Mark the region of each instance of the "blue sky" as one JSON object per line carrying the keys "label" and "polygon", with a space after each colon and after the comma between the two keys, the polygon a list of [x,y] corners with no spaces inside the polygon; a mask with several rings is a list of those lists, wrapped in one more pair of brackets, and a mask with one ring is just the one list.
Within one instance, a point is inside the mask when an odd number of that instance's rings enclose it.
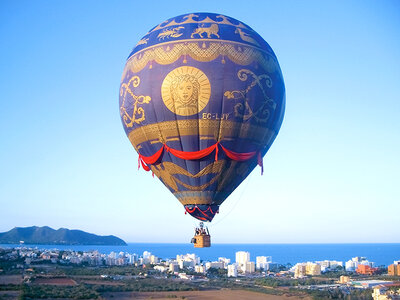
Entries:
{"label": "blue sky", "polygon": [[271,45],[277,55],[285,79],[287,104],[285,118],[278,138],[264,159],[264,176],[256,169],[225,202],[210,227],[214,243],[400,242],[400,194],[399,190],[400,150],[400,1],[156,1],[151,4],[147,1],[62,1],[0,1],[0,232],[19,226],[44,225],[80,229],[99,234],[114,234],[130,242],[189,242],[196,221],[184,213],[183,207],[156,178],[142,171],[137,171],[137,155],[124,133],[118,112],[118,96],[119,84],[126,57],[137,42],[150,28],[171,17],[189,12],[204,11],[221,13],[238,19],[252,27]]}

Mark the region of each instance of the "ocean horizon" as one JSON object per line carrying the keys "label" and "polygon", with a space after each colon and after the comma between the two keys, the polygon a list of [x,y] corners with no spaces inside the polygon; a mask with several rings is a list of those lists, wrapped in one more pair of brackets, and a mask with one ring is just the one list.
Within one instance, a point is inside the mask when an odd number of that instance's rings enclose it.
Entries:
{"label": "ocean horizon", "polygon": [[396,260],[400,260],[400,243],[292,243],[263,244],[249,243],[244,244],[216,243],[209,248],[194,248],[192,244],[186,243],[129,243],[125,246],[74,245],[19,244],[0,244],[0,248],[6,248],[27,247],[43,249],[52,249],[82,251],[92,251],[96,250],[104,254],[108,254],[111,252],[121,252],[142,255],[144,251],[148,251],[160,258],[165,259],[174,258],[179,254],[195,253],[204,261],[214,261],[221,257],[229,258],[233,263],[235,260],[235,253],[238,251],[246,251],[250,253],[250,260],[255,261],[256,256],[272,256],[273,262],[281,264],[294,264],[300,262],[330,260],[342,261],[344,263],[354,257],[359,256],[366,257],[370,262],[374,262],[376,266],[387,266],[391,264]]}

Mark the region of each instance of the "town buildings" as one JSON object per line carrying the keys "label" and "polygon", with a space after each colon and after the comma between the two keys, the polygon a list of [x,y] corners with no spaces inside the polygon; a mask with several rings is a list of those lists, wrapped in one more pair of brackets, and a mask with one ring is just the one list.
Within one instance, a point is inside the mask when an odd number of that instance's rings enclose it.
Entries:
{"label": "town buildings", "polygon": [[240,252],[236,252],[235,256],[236,258],[236,263],[239,271],[245,272],[246,265],[250,260],[250,253],[248,252],[242,251],[238,251]]}
{"label": "town buildings", "polygon": [[399,284],[382,284],[375,286],[373,289],[372,298],[375,300],[393,300],[395,299],[400,300],[400,288]]}
{"label": "town buildings", "polygon": [[227,270],[228,271],[227,274],[228,277],[237,277],[238,275],[237,265],[235,264],[231,264],[233,265],[228,265]]}
{"label": "town buildings", "polygon": [[297,264],[291,269],[294,274],[294,277],[297,278],[301,278],[306,276],[307,275],[314,276],[321,275],[321,265],[317,263],[309,262],[305,262],[307,263],[299,263]]}
{"label": "town buildings", "polygon": [[355,257],[345,263],[345,270],[348,271],[356,271],[356,270],[360,264],[363,265],[368,265],[371,267],[373,267],[374,263],[367,260],[366,257]]}
{"label": "town buildings", "polygon": [[270,256],[257,256],[256,259],[256,269],[259,270],[269,270],[269,264],[272,263],[272,257]]}
{"label": "town buildings", "polygon": [[[23,247],[16,250],[5,251],[1,259],[17,259],[22,262],[21,268],[25,265],[29,268],[33,265],[37,263],[76,265],[82,264],[92,266],[126,266],[133,265],[148,270],[153,269],[160,277],[160,273],[170,274],[185,279],[192,280],[191,274],[198,273],[194,276],[201,276],[206,277],[210,274],[225,274],[229,277],[239,277],[250,276],[254,277],[271,276],[282,276],[294,278],[300,278],[308,276],[318,276],[322,273],[343,266],[343,262],[339,261],[329,260],[310,262],[301,262],[292,267],[290,271],[275,273],[269,272],[272,264],[272,256],[256,256],[256,262],[250,260],[250,253],[245,251],[240,251],[235,253],[235,263],[231,263],[231,259],[224,257],[219,257],[217,261],[201,261],[200,257],[195,254],[178,254],[175,258],[167,259],[162,259],[145,250],[142,255],[133,254],[124,252],[112,252],[108,254],[104,254],[97,251],[89,251],[85,252],[69,250],[44,250],[25,248]],[[345,264],[346,268],[363,275],[372,275],[379,269],[373,267],[373,263],[368,261],[365,257],[354,257]],[[387,284],[387,282],[359,281],[354,281],[350,278],[348,273],[347,276],[342,276],[337,284],[349,285],[362,288],[370,288],[378,284]],[[395,276],[400,276],[400,261],[394,261],[394,263],[388,267],[388,275]],[[218,272],[213,271],[209,269],[218,269]]]}
{"label": "town buildings", "polygon": [[388,266],[388,275],[393,276],[400,276],[400,261],[394,261],[394,263]]}
{"label": "town buildings", "polygon": [[378,268],[371,267],[370,265],[364,264],[359,264],[357,267],[356,272],[359,274],[368,275],[372,275],[378,272]]}

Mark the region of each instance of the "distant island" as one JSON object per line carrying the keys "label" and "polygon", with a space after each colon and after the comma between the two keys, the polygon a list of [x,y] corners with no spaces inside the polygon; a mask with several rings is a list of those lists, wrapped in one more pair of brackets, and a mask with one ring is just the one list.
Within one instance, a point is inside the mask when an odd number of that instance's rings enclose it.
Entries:
{"label": "distant island", "polygon": [[125,241],[113,235],[105,236],[101,236],[89,233],[79,230],[70,230],[65,228],[61,228],[57,230],[51,228],[47,226],[41,227],[33,226],[31,227],[16,227],[7,232],[0,233],[0,244],[16,244],[20,243],[33,244],[67,245],[127,245]]}

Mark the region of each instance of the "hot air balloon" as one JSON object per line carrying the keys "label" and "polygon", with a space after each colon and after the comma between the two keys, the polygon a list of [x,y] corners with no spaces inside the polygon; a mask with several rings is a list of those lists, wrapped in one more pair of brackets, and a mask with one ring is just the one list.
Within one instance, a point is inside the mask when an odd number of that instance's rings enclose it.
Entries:
{"label": "hot air balloon", "polygon": [[[285,89],[282,74],[274,52],[264,39],[246,24],[227,16],[211,13],[191,13],[166,20],[149,31],[137,44],[129,55],[122,76],[119,98],[120,114],[125,132],[138,154],[138,163],[144,170],[152,172],[184,206],[186,212],[198,220],[211,222],[223,202],[258,164],[262,167],[262,159],[278,134],[284,116],[285,104]],[[209,237],[202,246],[210,246]],[[200,233],[210,236],[202,227]]]}

